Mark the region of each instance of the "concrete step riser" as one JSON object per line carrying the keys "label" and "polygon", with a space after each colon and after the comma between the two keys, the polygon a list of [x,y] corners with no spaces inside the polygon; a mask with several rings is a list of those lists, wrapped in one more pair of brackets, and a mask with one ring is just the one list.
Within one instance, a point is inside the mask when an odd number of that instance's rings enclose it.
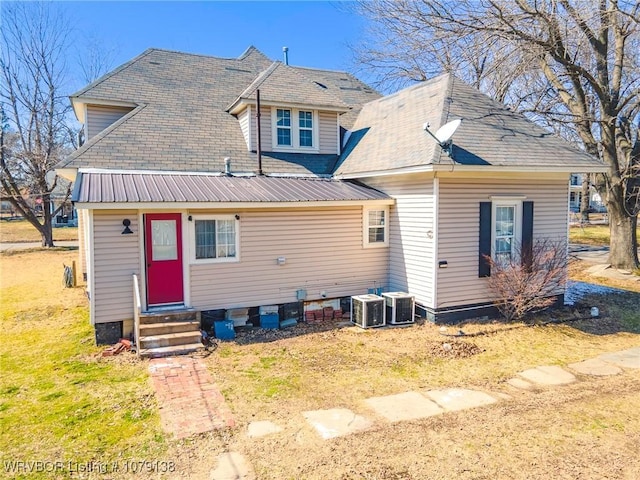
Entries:
{"label": "concrete step riser", "polygon": [[194,311],[187,311],[183,312],[179,312],[151,313],[153,314],[146,313],[140,315],[140,325],[146,324],[163,323],[180,322],[199,321],[198,313]]}
{"label": "concrete step riser", "polygon": [[140,336],[154,336],[174,333],[199,332],[199,322],[194,321],[192,322],[179,322],[166,324],[166,323],[145,324],[140,326]]}
{"label": "concrete step riser", "polygon": [[140,349],[146,349],[162,347],[177,346],[192,344],[199,342],[201,337],[199,332],[188,335],[183,335],[175,336],[175,334],[162,335],[150,337],[140,337]]}

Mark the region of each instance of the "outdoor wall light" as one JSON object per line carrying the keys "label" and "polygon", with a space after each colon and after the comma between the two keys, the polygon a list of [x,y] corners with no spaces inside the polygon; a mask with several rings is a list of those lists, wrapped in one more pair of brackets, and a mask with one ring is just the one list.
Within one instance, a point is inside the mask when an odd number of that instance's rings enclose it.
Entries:
{"label": "outdoor wall light", "polygon": [[128,219],[124,219],[122,222],[123,226],[125,227],[123,231],[122,230],[122,234],[133,234],[134,232],[129,228],[131,224],[131,221]]}

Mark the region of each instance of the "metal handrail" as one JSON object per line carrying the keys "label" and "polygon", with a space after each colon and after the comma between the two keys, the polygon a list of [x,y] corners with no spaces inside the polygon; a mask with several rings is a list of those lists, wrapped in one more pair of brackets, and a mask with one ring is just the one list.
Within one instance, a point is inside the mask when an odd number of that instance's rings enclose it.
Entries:
{"label": "metal handrail", "polygon": [[136,354],[139,358],[140,354],[140,316],[142,312],[142,306],[141,302],[139,285],[138,276],[135,274],[133,274],[133,289],[134,311],[134,330],[136,350]]}

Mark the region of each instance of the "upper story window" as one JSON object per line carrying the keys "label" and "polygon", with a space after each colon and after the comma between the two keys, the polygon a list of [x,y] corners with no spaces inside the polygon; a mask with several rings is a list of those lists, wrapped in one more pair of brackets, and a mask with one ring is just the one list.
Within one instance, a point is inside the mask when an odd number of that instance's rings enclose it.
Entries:
{"label": "upper story window", "polygon": [[276,123],[277,125],[277,146],[292,146],[291,127],[291,110],[283,109],[277,109]]}
{"label": "upper story window", "polygon": [[284,150],[318,150],[318,129],[317,112],[309,110],[275,108],[273,112],[273,148]]}
{"label": "upper story window", "polygon": [[581,184],[581,179],[579,174],[572,174],[570,178],[570,185],[575,186],[577,186]]}
{"label": "upper story window", "polygon": [[313,147],[313,112],[309,111],[298,111],[299,119],[299,143],[301,147]]}

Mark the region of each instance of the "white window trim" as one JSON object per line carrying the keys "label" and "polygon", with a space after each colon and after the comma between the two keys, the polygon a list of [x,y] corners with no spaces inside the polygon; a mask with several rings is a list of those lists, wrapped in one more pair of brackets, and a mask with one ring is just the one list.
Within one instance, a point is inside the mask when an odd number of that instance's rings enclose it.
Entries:
{"label": "white window trim", "polygon": [[522,239],[522,197],[506,197],[502,198],[498,197],[492,197],[491,230],[491,256],[494,261],[496,261],[495,251],[496,237],[496,207],[515,207],[514,214],[514,227],[512,249],[512,259],[517,261],[516,252],[513,251],[514,248],[521,245]]}
{"label": "white window trim", "polygon": [[[240,262],[240,240],[240,222],[236,219],[234,215],[225,215],[205,214],[195,215],[191,214],[191,219],[188,223],[189,231],[189,254],[190,264],[198,265],[203,264],[226,263],[235,263]],[[199,259],[196,258],[196,243],[195,222],[199,220],[233,220],[235,223],[235,246],[236,256],[234,257],[213,258]]]}
{"label": "white window trim", "polygon": [[[288,152],[319,152],[319,118],[318,111],[310,108],[299,108],[276,106],[271,106],[272,142],[272,147],[273,151]],[[278,145],[277,140],[277,109],[291,110],[291,124],[290,128],[291,132],[292,146]],[[312,140],[313,146],[309,147],[299,145],[299,111],[312,111]]]}
{"label": "white window trim", "polygon": [[[385,206],[379,206],[373,207],[363,207],[363,248],[383,248],[389,246],[389,230],[390,226],[389,215],[389,207]],[[384,233],[384,242],[369,242],[369,211],[384,211],[385,218]]]}

